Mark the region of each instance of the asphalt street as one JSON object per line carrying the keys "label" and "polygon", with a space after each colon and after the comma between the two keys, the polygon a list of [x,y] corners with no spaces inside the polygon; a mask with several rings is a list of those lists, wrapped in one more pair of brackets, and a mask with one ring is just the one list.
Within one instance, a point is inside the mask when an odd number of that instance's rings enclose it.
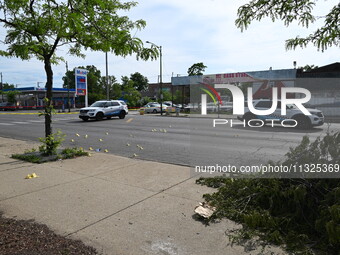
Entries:
{"label": "asphalt street", "polygon": [[[238,125],[232,127],[228,124],[213,127],[213,119],[203,118],[169,117],[154,115],[139,115],[135,113],[131,113],[123,120],[116,118],[109,120],[84,122],[78,118],[78,114],[57,114],[53,116],[53,131],[61,130],[66,136],[63,146],[80,146],[87,150],[92,150],[98,153],[110,153],[118,155],[174,164],[195,166],[203,164],[213,163],[235,165],[235,166],[261,164],[271,160],[276,161],[282,159],[291,146],[296,146],[301,140],[304,135],[308,135],[312,140],[319,136],[323,135],[328,131],[340,131],[340,124],[331,124],[309,130],[299,130],[291,128],[275,127],[268,126],[259,128],[251,128]],[[27,114],[21,114],[3,111],[0,115],[0,136],[17,139],[35,141],[44,136],[44,118],[35,113]]]}

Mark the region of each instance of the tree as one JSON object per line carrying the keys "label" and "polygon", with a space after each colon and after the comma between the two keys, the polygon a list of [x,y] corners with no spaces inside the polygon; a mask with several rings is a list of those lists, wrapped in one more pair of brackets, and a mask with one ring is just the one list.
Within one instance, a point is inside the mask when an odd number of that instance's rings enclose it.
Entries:
{"label": "tree", "polygon": [[134,85],[135,89],[141,92],[142,91],[146,91],[148,88],[148,78],[144,76],[138,72],[134,72],[136,73],[130,75],[130,81],[131,79],[134,83]]}
{"label": "tree", "polygon": [[[274,176],[270,174],[266,176],[261,174],[256,178],[226,178],[220,175],[213,178],[200,178],[196,183],[206,184],[219,190],[212,194],[203,195],[209,204],[217,208],[209,221],[219,218],[225,217],[240,223],[243,225],[239,232],[230,233],[231,240],[238,240],[243,242],[247,239],[257,236],[272,243],[279,244],[285,243],[285,248],[292,254],[339,254],[340,246],[340,213],[339,194],[340,180],[335,172],[324,172],[299,174],[295,173],[275,173]],[[268,165],[284,167],[307,165],[331,165],[340,164],[340,133],[336,132],[328,133],[311,141],[307,135],[303,137],[301,142],[296,148],[291,147],[285,158],[279,162],[269,161]]]}
{"label": "tree", "polygon": [[8,102],[12,103],[16,103],[16,96],[21,93],[19,91],[11,90],[9,91],[4,92],[5,96],[6,94],[7,100]]}
{"label": "tree", "polygon": [[180,90],[176,90],[174,94],[174,98],[173,103],[178,104],[182,103],[183,101],[182,94]]}
{"label": "tree", "polygon": [[16,88],[15,87],[15,85],[6,83],[2,83],[2,86],[0,88],[0,93],[2,101],[4,100],[3,94],[4,95],[7,93],[3,90],[12,89]]}
{"label": "tree", "polygon": [[[163,103],[165,101],[171,101],[172,100],[172,96],[171,92],[167,90],[163,90],[162,92],[163,96],[163,101],[162,99]],[[160,99],[160,96],[159,97]]]}
{"label": "tree", "polygon": [[139,102],[139,106],[143,106],[152,101],[153,100],[149,97],[145,96],[146,97],[142,97]]}
{"label": "tree", "polygon": [[69,47],[68,54],[83,57],[82,49],[90,49],[96,51],[112,52],[117,55],[124,56],[131,55],[136,52],[137,59],[154,59],[158,57],[158,50],[156,47],[144,48],[143,43],[140,39],[131,35],[131,31],[144,28],[146,24],[144,20],[131,21],[127,16],[119,16],[118,13],[129,10],[137,4],[136,2],[125,2],[123,3],[118,0],[66,0],[62,1],[44,0],[18,0],[6,1],[0,0],[0,21],[7,30],[7,34],[3,43],[9,46],[6,51],[0,51],[0,55],[8,57],[17,57],[23,60],[27,60],[35,57],[39,60],[43,61],[47,80],[46,85],[47,90],[45,103],[45,136],[47,137],[52,134],[51,120],[52,114],[52,108],[51,101],[52,97],[53,75],[52,64],[55,64],[64,59],[57,56],[57,49],[65,45]]}
{"label": "tree", "polygon": [[[110,77],[110,75],[108,76],[109,92],[110,98],[114,99],[118,99],[122,97],[122,93],[121,84],[118,83],[116,78],[112,74]],[[106,76],[104,77],[102,77],[102,82],[104,85],[105,88],[106,86]]]}
{"label": "tree", "polygon": [[133,87],[133,81],[130,80],[128,76],[122,76],[121,78],[122,84],[121,82],[121,87],[123,91],[129,87]]}
{"label": "tree", "polygon": [[3,90],[10,89],[14,89],[15,87],[15,85],[13,84],[3,83]]}
{"label": "tree", "polygon": [[319,50],[325,51],[324,50],[331,46],[340,46],[340,4],[339,2],[332,8],[328,14],[322,17],[317,17],[312,15],[312,11],[317,2],[313,0],[295,1],[279,0],[275,1],[263,0],[253,0],[238,9],[238,17],[235,22],[236,26],[242,31],[248,28],[250,24],[254,19],[259,21],[268,16],[273,21],[278,19],[282,20],[287,27],[294,21],[298,21],[299,25],[307,28],[312,23],[321,18],[324,19],[324,25],[306,37],[301,39],[298,35],[296,38],[286,40],[286,49],[294,49],[299,46],[303,48],[312,43]]}
{"label": "tree", "polygon": [[138,92],[134,86],[134,82],[126,76],[122,76],[121,78],[122,82],[121,89],[122,87],[122,98],[127,101],[127,103],[129,107],[136,106],[141,99],[141,94],[139,91]]}
{"label": "tree", "polygon": [[196,63],[194,64],[190,67],[189,68],[187,72],[189,76],[202,75],[205,70],[205,68],[207,68],[207,66],[205,66],[201,61],[200,63]]}
{"label": "tree", "polygon": [[75,89],[75,68],[72,70],[68,70],[62,78],[63,82],[63,88],[67,88],[66,89],[69,87],[71,89]]}
{"label": "tree", "polygon": [[304,67],[300,67],[297,69],[302,69],[304,71],[310,71],[314,69],[317,69],[318,67],[319,66],[311,65],[305,65]]}

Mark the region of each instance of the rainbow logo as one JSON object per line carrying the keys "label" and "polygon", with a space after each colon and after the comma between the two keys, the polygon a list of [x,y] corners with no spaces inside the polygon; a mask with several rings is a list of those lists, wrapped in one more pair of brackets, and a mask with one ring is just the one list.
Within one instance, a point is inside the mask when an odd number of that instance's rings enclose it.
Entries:
{"label": "rainbow logo", "polygon": [[[219,104],[222,105],[223,105],[221,98],[219,94],[211,85],[204,83],[199,83],[203,85],[208,88],[207,89],[203,88],[200,89],[203,91],[210,96],[210,97],[213,101],[215,105],[217,105],[217,101],[218,99]],[[217,100],[215,99],[217,98]]]}

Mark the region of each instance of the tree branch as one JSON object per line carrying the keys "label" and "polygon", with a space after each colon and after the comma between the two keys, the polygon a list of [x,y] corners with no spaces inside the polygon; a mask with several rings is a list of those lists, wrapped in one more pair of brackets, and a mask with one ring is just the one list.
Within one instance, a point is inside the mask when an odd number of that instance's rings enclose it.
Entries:
{"label": "tree branch", "polygon": [[57,37],[51,49],[49,55],[48,53],[49,58],[51,58],[55,51],[58,46],[58,44],[61,38],[59,37]]}

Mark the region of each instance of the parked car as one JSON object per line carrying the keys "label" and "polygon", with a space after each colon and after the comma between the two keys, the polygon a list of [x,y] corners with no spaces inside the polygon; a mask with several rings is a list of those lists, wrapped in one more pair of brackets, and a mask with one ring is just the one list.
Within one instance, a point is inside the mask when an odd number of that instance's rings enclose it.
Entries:
{"label": "parked car", "polygon": [[[247,124],[249,120],[261,120],[265,122],[270,122],[278,123],[284,120],[289,119],[294,119],[297,123],[297,128],[304,129],[308,129],[316,126],[320,126],[324,124],[324,116],[321,110],[315,109],[306,108],[312,115],[304,115],[299,108],[292,104],[285,107],[287,107],[286,111],[286,115],[281,115],[281,102],[279,99],[277,103],[277,108],[272,114],[268,115],[256,115],[250,112],[246,102],[245,107],[244,116],[238,116],[238,119],[242,121],[245,120]],[[254,100],[253,103],[254,107],[259,110],[265,110],[271,108],[272,104],[272,101],[268,99],[263,99],[259,100]]]}
{"label": "parked car", "polygon": [[15,111],[17,108],[15,104],[13,103],[7,102],[3,102],[1,103],[0,104],[0,110],[7,111],[12,110],[10,111]]}
{"label": "parked car", "polygon": [[228,101],[229,102],[223,102],[222,106],[221,104],[220,107],[220,111],[227,112],[232,111],[233,107],[233,103]]}
{"label": "parked car", "polygon": [[207,112],[217,112],[218,110],[218,104],[212,103],[208,103],[206,104],[207,110]]}
{"label": "parked car", "polygon": [[[161,105],[157,103],[150,103],[146,104],[143,108],[144,108],[144,112],[147,113],[160,113],[161,111]],[[162,106],[163,112],[165,112],[167,107],[167,106],[163,104]]]}
{"label": "parked car", "polygon": [[162,103],[168,107],[171,107],[182,108],[182,105],[181,104],[177,104],[173,103],[170,101],[166,101]]}
{"label": "parked car", "polygon": [[200,106],[201,108],[200,104],[196,103],[197,104],[190,103],[185,106],[184,107],[184,111],[188,112],[191,111],[196,111],[200,110]]}
{"label": "parked car", "polygon": [[90,119],[103,120],[101,119],[105,118],[109,119],[114,116],[118,116],[120,119],[124,119],[125,117],[128,113],[128,108],[125,102],[121,100],[100,100],[102,101],[97,101],[90,106],[88,107],[82,108],[81,107],[79,116],[82,120],[87,121]]}

